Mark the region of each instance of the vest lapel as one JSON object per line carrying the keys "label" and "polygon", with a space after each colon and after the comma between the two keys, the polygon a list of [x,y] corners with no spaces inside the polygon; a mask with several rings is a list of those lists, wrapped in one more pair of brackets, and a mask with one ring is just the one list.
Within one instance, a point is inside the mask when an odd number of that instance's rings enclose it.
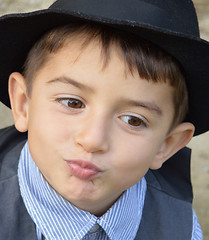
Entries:
{"label": "vest lapel", "polygon": [[[165,240],[176,240],[178,239],[191,240],[193,223],[192,222],[192,206],[190,202],[183,201],[173,197],[159,189],[160,186],[151,171],[147,174],[147,190],[143,212],[142,219],[135,240],[152,240],[156,239]],[[150,179],[152,182],[151,184]]]}

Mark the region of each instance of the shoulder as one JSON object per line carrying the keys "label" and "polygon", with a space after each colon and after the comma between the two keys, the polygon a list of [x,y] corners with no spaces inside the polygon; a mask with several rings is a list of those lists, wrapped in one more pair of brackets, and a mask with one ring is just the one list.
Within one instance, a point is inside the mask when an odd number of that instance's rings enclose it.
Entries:
{"label": "shoulder", "polygon": [[167,162],[161,169],[153,171],[149,170],[145,177],[147,182],[147,188],[142,218],[137,237],[136,239],[158,239],[165,240],[169,239],[173,240],[180,239],[191,240],[193,224],[192,201],[192,188],[190,180],[190,151],[188,148],[184,148],[169,160]]}
{"label": "shoulder", "polygon": [[22,149],[25,143],[28,134],[19,133],[13,126],[0,130],[0,223],[0,239],[6,239],[10,240],[17,239],[17,240],[24,239],[36,239],[35,226],[27,212],[21,197],[19,187],[17,173],[19,158]]}

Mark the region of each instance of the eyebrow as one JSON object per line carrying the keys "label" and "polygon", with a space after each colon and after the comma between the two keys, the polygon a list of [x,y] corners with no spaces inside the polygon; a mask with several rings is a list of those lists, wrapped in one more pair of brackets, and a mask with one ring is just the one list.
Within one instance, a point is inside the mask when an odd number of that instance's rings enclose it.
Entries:
{"label": "eyebrow", "polygon": [[162,111],[158,105],[153,102],[138,101],[127,99],[122,99],[121,101],[125,104],[131,106],[137,107],[141,107],[153,112],[157,113],[160,117],[162,115]]}
{"label": "eyebrow", "polygon": [[48,81],[47,84],[58,83],[62,83],[72,85],[79,89],[84,90],[88,92],[94,92],[94,90],[90,87],[84,84],[70,78],[65,76],[61,76],[63,77],[59,77]]}

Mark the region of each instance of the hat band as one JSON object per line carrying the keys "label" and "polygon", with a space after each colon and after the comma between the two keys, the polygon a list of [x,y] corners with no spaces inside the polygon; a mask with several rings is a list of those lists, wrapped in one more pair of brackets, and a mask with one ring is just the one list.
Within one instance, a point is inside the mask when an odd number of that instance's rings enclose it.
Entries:
{"label": "hat band", "polygon": [[117,24],[121,23],[123,24],[128,23],[128,25],[133,24],[131,25],[135,26],[139,25],[143,27],[143,25],[148,25],[169,31],[179,32],[186,33],[192,35],[188,28],[184,25],[184,22],[180,22],[175,16],[156,6],[152,4],[137,0],[128,1],[124,0],[122,4],[120,0],[114,0],[106,2],[106,0],[70,0],[59,0],[54,3],[50,8],[51,9],[60,10],[65,12],[70,11],[76,14],[81,15],[88,15],[90,20],[98,20],[100,21],[114,24],[117,20]]}

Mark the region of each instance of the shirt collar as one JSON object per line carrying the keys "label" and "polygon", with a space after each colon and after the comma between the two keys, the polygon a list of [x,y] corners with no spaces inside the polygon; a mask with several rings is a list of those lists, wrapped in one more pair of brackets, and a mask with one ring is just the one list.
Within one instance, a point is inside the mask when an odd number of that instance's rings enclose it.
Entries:
{"label": "shirt collar", "polygon": [[28,143],[26,143],[21,153],[18,169],[18,177],[21,195],[27,210],[36,225],[47,239],[73,239],[78,240],[83,238],[95,224],[99,224],[104,230],[111,240],[126,239],[132,240],[135,237],[141,220],[142,213],[146,191],[146,180],[144,178],[131,188],[127,189],[112,207],[101,217],[97,217],[85,211],[78,209],[63,198],[55,191],[53,190],[45,180],[33,160],[29,152]]}

